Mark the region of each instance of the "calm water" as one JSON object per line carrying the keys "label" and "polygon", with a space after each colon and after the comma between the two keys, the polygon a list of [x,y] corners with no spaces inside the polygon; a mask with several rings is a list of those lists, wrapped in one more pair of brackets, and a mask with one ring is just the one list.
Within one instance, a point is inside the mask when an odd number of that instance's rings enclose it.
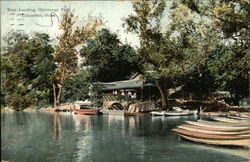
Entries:
{"label": "calm water", "polygon": [[171,129],[181,124],[186,120],[197,120],[198,117],[154,117],[148,116],[134,117],[112,116],[81,116],[70,113],[20,112],[13,112],[11,113],[1,113],[1,159],[13,162],[21,162],[25,161],[30,162],[48,161],[59,162],[64,161],[68,162],[95,161],[109,162],[114,161],[151,161],[155,162],[159,161],[194,162],[204,162],[208,161],[215,162],[226,161],[224,162],[248,161],[244,157],[248,156],[248,150],[239,148],[227,148],[210,146],[188,142],[188,141],[178,139]]}

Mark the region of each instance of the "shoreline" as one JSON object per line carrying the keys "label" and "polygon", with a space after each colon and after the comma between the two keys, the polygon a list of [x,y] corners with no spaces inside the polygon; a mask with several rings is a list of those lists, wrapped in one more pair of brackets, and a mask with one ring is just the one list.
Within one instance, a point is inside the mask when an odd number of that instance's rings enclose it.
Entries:
{"label": "shoreline", "polygon": [[[73,107],[74,103],[65,103],[61,105],[60,106],[58,110],[54,109],[56,108],[50,107],[36,108],[32,107],[24,109],[19,111],[27,112],[33,112],[37,111],[44,112],[71,112]],[[215,116],[224,116],[224,117],[232,115],[237,116],[243,115],[247,113],[248,115],[250,112],[247,111],[243,112],[231,111],[225,112],[215,111],[211,112],[213,111],[209,112],[200,112],[199,115],[202,116],[210,117]],[[5,107],[1,109],[1,112],[12,112],[17,111],[19,110],[14,110],[13,108],[9,107]]]}
{"label": "shoreline", "polygon": [[[51,106],[52,107],[46,107],[38,108],[30,107],[19,111],[27,112],[32,112],[36,111],[45,112],[56,112],[57,110]],[[64,112],[72,111],[72,106],[73,108],[74,103],[64,103],[59,106],[59,110],[57,111]],[[12,109],[14,108],[8,107],[7,106],[3,108],[2,107],[1,112],[12,112],[17,111],[19,110]]]}

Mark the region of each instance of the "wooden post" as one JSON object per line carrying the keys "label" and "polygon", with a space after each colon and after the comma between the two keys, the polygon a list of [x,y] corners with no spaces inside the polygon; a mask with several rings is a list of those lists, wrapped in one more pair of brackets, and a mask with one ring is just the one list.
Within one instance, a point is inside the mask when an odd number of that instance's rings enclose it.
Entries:
{"label": "wooden post", "polygon": [[141,101],[145,100],[143,98],[143,93],[144,83],[143,79],[141,79],[142,83],[141,88]]}

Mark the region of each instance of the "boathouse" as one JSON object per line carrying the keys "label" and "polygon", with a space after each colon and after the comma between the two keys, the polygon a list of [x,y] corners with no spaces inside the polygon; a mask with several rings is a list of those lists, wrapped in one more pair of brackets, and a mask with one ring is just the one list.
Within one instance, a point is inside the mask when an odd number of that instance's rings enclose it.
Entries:
{"label": "boathouse", "polygon": [[[103,94],[103,109],[114,110],[121,110],[134,111],[132,112],[139,111],[146,111],[155,110],[155,108],[154,103],[157,98],[159,98],[159,93],[156,87],[152,84],[145,84],[142,75],[137,75],[132,78],[128,80],[117,81],[113,82],[100,82],[97,84],[101,85],[102,90]],[[131,104],[137,104],[137,110],[130,110]]]}

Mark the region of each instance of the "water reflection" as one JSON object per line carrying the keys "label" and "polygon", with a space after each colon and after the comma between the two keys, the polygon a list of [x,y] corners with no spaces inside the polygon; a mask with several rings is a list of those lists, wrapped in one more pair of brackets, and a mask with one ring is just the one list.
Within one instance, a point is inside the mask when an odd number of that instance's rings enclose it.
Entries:
{"label": "water reflection", "polygon": [[76,154],[76,161],[82,161],[83,159],[87,160],[88,158],[88,156],[91,152],[91,146],[93,141],[92,130],[91,116],[85,115],[74,115],[75,131],[80,133],[79,134],[78,140],[76,145],[78,150]]}
{"label": "water reflection", "polygon": [[8,160],[12,162],[33,161],[112,161],[201,161],[219,161],[244,161],[245,159],[241,157],[245,152],[245,150],[239,149],[228,149],[221,147],[214,147],[188,142],[183,140],[178,141],[174,133],[171,129],[183,123],[187,120],[197,120],[198,118],[193,116],[185,117],[167,117],[133,116],[129,117],[106,115],[100,116],[76,115],[72,113],[43,113],[39,112],[33,113],[14,112],[10,113],[1,114],[1,154],[3,160]]}
{"label": "water reflection", "polygon": [[60,117],[60,113],[59,112],[55,112],[54,115],[54,138],[56,139],[60,139],[61,137],[61,130],[62,130],[61,126]]}

